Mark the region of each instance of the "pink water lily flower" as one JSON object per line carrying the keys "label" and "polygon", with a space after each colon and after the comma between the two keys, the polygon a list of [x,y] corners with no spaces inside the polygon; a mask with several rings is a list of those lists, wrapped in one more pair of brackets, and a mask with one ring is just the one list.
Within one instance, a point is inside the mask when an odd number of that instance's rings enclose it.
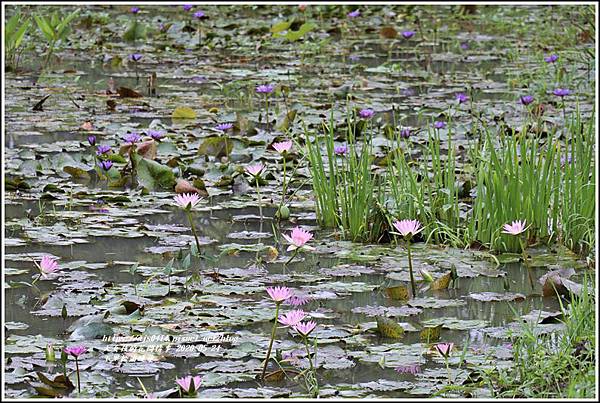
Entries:
{"label": "pink water lily flower", "polygon": [[288,153],[292,147],[293,143],[290,139],[286,141],[275,143],[273,143],[272,146],[277,152],[281,154]]}
{"label": "pink water lily flower", "polygon": [[307,249],[313,249],[304,245],[313,238],[313,234],[299,227],[295,227],[289,236],[284,234],[281,235],[292,245],[288,245],[287,251],[295,250],[303,247]]}
{"label": "pink water lily flower", "polygon": [[292,327],[301,322],[305,318],[306,314],[303,310],[293,310],[285,314],[279,316],[278,320],[282,325]]}
{"label": "pink water lily flower", "polygon": [[393,224],[396,229],[401,235],[405,237],[409,235],[413,236],[420,232],[424,229],[421,224],[418,220],[400,220],[402,221],[397,221],[393,223]]}
{"label": "pink water lily flower", "polygon": [[191,208],[189,209],[193,208],[199,203],[200,199],[197,193],[184,193],[183,194],[179,194],[174,197],[175,204],[184,209]]}
{"label": "pink water lily flower", "polygon": [[297,332],[303,336],[307,336],[316,328],[317,324],[313,321],[308,321],[310,322],[301,322],[295,325],[294,328]]}
{"label": "pink water lily flower", "polygon": [[65,347],[64,350],[65,353],[74,357],[77,358],[81,355],[87,352],[87,348],[84,346],[80,345],[78,346],[73,346]]}
{"label": "pink water lily flower", "polygon": [[440,343],[435,345],[435,347],[439,354],[447,358],[452,350],[454,345],[454,343]]}
{"label": "pink water lily flower", "polygon": [[[201,376],[188,376],[176,380],[176,382],[181,388],[181,389],[187,393],[193,392],[198,390],[200,386],[201,382]],[[193,380],[193,384],[192,383]],[[193,385],[193,389],[192,388]]]}
{"label": "pink water lily flower", "polygon": [[259,164],[251,165],[247,166],[245,169],[247,173],[255,177],[259,175],[264,168],[264,165],[261,163],[257,163]]}
{"label": "pink water lily flower", "polygon": [[502,233],[508,234],[511,235],[518,235],[522,233],[527,229],[526,224],[526,220],[521,221],[517,220],[515,221],[514,221],[510,224],[504,224]]}
{"label": "pink water lily flower", "polygon": [[43,256],[39,264],[39,267],[41,271],[43,279],[44,278],[45,278],[49,275],[59,270],[59,268],[58,264],[55,259],[51,257],[46,255],[47,256]]}
{"label": "pink water lily flower", "polygon": [[281,302],[286,300],[293,296],[293,290],[287,287],[267,287],[266,290],[269,295],[273,301],[277,302]]}

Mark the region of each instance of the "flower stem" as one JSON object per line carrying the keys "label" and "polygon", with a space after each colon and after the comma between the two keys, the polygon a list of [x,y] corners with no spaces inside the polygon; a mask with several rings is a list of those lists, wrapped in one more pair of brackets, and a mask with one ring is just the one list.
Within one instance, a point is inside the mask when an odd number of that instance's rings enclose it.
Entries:
{"label": "flower stem", "polygon": [[75,357],[76,370],[77,376],[77,380],[78,392],[81,393],[80,382],[80,372],[78,363],[78,359],[79,358]]}
{"label": "flower stem", "polygon": [[258,199],[259,208],[259,212],[261,221],[263,220],[262,201],[260,190],[259,179],[258,181],[258,176],[255,177],[256,183],[256,187]]}
{"label": "flower stem", "polygon": [[416,297],[416,289],[414,277],[413,273],[412,258],[411,252],[410,239],[408,239],[407,242],[408,259],[409,265],[409,269],[411,285],[411,289],[412,291],[413,297]]}
{"label": "flower stem", "polygon": [[310,353],[308,341],[308,337],[307,336],[303,336],[303,339],[305,346],[307,354],[307,358],[309,362],[310,368],[310,369],[314,374],[314,368],[311,357],[310,358]]}
{"label": "flower stem", "polygon": [[290,263],[295,257],[297,254],[299,249],[298,248],[294,250],[294,252],[290,258],[284,265],[286,265]]}
{"label": "flower stem", "polygon": [[279,309],[281,302],[276,302],[276,310],[274,322],[271,334],[270,344],[269,345],[262,373],[261,378],[264,382],[266,371],[270,357],[275,336],[276,333],[278,316]]}
{"label": "flower stem", "polygon": [[265,94],[266,112],[266,116],[267,132],[270,132],[269,127],[269,97],[268,93]]}
{"label": "flower stem", "polygon": [[200,254],[200,245],[199,241],[195,227],[192,216],[191,211],[188,210],[187,213],[188,219],[190,224],[191,230],[194,236],[196,244],[198,250],[198,254]]}
{"label": "flower stem", "polygon": [[287,188],[286,185],[286,163],[285,152],[282,156],[283,160],[283,176],[282,191],[282,195],[280,203],[279,209],[280,215],[282,206],[285,204],[285,197]]}
{"label": "flower stem", "polygon": [[447,371],[448,377],[448,383],[451,384],[452,384],[452,380],[450,371],[449,366],[448,357],[444,356],[445,363]]}
{"label": "flower stem", "polygon": [[519,242],[521,247],[521,251],[524,263],[527,269],[530,285],[533,291],[534,287],[534,281],[532,276],[531,269],[527,256],[526,251],[526,247],[525,242],[520,236],[519,238]]}

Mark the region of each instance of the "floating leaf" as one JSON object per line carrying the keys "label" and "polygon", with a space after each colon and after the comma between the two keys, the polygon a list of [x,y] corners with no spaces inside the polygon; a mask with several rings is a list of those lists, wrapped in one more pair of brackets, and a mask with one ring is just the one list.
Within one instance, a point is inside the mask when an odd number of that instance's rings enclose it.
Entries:
{"label": "floating leaf", "polygon": [[447,289],[453,277],[452,275],[452,271],[449,272],[433,281],[430,285],[430,290],[438,290]]}
{"label": "floating leaf", "polygon": [[397,32],[395,28],[391,27],[382,27],[382,29],[380,31],[380,36],[384,38],[390,39],[394,39],[397,35]]}
{"label": "floating leaf", "polygon": [[196,119],[197,115],[195,111],[192,109],[188,107],[178,107],[173,111],[172,115],[172,119]]}
{"label": "floating leaf", "polygon": [[441,331],[443,325],[437,325],[439,326],[431,327],[427,327],[420,331],[420,339],[425,342],[428,343],[436,342],[440,339]]}
{"label": "floating leaf", "polygon": [[213,137],[208,138],[199,146],[198,151],[198,155],[208,155],[218,157],[228,156],[231,152],[233,148],[233,142],[227,138],[223,136]]}
{"label": "floating leaf", "polygon": [[120,87],[116,90],[121,98],[138,98],[143,97],[140,93],[136,92],[136,91],[126,87]]}
{"label": "floating leaf", "polygon": [[292,21],[282,21],[284,22],[280,22],[273,25],[270,30],[271,33],[279,33],[279,32],[287,30],[291,25],[292,23]]}
{"label": "floating leaf", "polygon": [[175,177],[171,169],[167,166],[163,165],[151,160],[146,159],[134,153],[133,156],[136,166],[136,176],[139,184],[151,191],[157,188],[172,190],[176,183]]}
{"label": "floating leaf", "polygon": [[73,178],[80,179],[90,179],[90,176],[87,171],[79,167],[65,166],[64,168],[63,166],[63,171],[67,173],[73,177]]}
{"label": "floating leaf", "polygon": [[400,285],[392,287],[389,287],[385,289],[386,294],[389,298],[397,300],[406,301],[410,299],[410,294],[409,290],[406,286]]}
{"label": "floating leaf", "polygon": [[391,319],[379,316],[376,318],[377,324],[377,330],[382,336],[390,338],[399,338],[403,337],[404,333],[404,329],[398,323]]}

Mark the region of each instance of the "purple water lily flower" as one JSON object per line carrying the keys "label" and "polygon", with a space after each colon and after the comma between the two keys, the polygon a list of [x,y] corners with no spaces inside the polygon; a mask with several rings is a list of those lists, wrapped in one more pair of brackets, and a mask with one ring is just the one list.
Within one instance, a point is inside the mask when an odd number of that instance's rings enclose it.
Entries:
{"label": "purple water lily flower", "polygon": [[407,364],[409,365],[404,365],[396,367],[395,370],[399,373],[409,373],[414,375],[415,374],[420,373],[422,372],[421,365],[419,364]]}
{"label": "purple water lily flower", "polygon": [[273,85],[269,84],[265,85],[260,85],[256,87],[256,93],[265,93],[263,94],[271,93],[273,92],[275,87]]}
{"label": "purple water lily flower", "polygon": [[358,9],[348,13],[347,16],[349,18],[355,18],[360,16],[360,12]]}
{"label": "purple water lily flower", "polygon": [[157,130],[148,130],[147,133],[147,135],[151,137],[153,139],[158,141],[164,137],[166,135],[162,132]]}
{"label": "purple water lily flower", "polygon": [[105,171],[106,171],[110,170],[113,164],[112,161],[108,160],[103,160],[98,163],[98,166],[104,170]]}
{"label": "purple water lily flower", "polygon": [[134,132],[133,132],[125,135],[123,138],[125,141],[131,144],[133,144],[140,140],[141,138],[141,137],[138,133]]}
{"label": "purple water lily flower", "polygon": [[334,149],[334,153],[337,155],[341,155],[343,156],[347,154],[348,152],[348,146],[345,144],[341,144],[343,145],[335,146]]}
{"label": "purple water lily flower", "polygon": [[194,13],[194,17],[197,19],[203,19],[207,16],[206,15],[203,11],[198,11]]}
{"label": "purple water lily flower", "polygon": [[565,157],[566,156],[561,157],[560,161],[561,165],[561,167],[563,167],[567,164],[571,164],[573,162],[573,158],[572,158],[571,154],[569,154]]}
{"label": "purple water lily flower", "polygon": [[138,7],[131,7],[130,12],[133,14],[137,14],[140,10],[140,8]]}
{"label": "purple water lily flower", "polygon": [[105,154],[110,152],[111,151],[111,147],[107,145],[98,145],[97,147],[96,154],[99,155]]}
{"label": "purple water lily flower", "polygon": [[525,105],[526,106],[530,104],[534,101],[534,97],[530,95],[524,95],[526,96],[521,96],[520,99],[521,104]]}
{"label": "purple water lily flower", "polygon": [[551,54],[550,56],[544,58],[544,60],[548,63],[553,63],[557,61],[559,57],[559,56],[555,54]]}
{"label": "purple water lily flower", "polygon": [[442,121],[437,121],[434,123],[434,127],[437,129],[442,129],[446,127],[446,122]]}
{"label": "purple water lily flower", "polygon": [[568,89],[564,89],[558,88],[553,91],[554,96],[555,95],[558,96],[563,97],[567,96],[571,94],[571,91]]}
{"label": "purple water lily flower", "polygon": [[463,103],[467,101],[468,101],[468,96],[463,93],[458,93],[456,96],[456,100],[457,100],[459,104]]}
{"label": "purple water lily flower", "polygon": [[91,146],[94,146],[96,143],[96,137],[94,135],[90,135],[89,137],[88,135],[88,141]]}
{"label": "purple water lily flower", "polygon": [[184,3],[183,8],[185,12],[189,12],[193,7],[193,5],[191,4],[185,4]]}
{"label": "purple water lily flower", "polygon": [[467,42],[463,42],[460,44],[460,48],[463,50],[465,50],[469,49],[469,44]]}
{"label": "purple water lily flower", "polygon": [[359,111],[359,116],[364,119],[368,119],[372,117],[373,116],[375,112],[371,109],[363,109]]}
{"label": "purple water lily flower", "polygon": [[77,345],[79,346],[73,346],[65,347],[64,350],[65,353],[72,356],[77,358],[81,355],[87,352],[87,347],[86,347],[82,345]]}
{"label": "purple water lily flower", "polygon": [[222,123],[218,125],[217,124],[216,129],[224,132],[233,128],[233,123]]}
{"label": "purple water lily flower", "polygon": [[410,31],[410,30],[408,31],[404,31],[400,34],[406,39],[409,39],[413,37],[415,35],[415,31]]}
{"label": "purple water lily flower", "polygon": [[407,127],[400,129],[400,137],[403,138],[409,138],[411,134],[411,129]]}
{"label": "purple water lily flower", "polygon": [[135,61],[133,62],[138,62],[144,56],[140,54],[130,54],[129,56],[130,60]]}

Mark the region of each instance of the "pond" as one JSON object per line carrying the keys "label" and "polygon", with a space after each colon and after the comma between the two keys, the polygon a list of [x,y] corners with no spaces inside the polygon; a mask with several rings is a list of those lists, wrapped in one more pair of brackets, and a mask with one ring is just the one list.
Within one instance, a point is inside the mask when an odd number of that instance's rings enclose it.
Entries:
{"label": "pond", "polygon": [[[513,343],[529,323],[537,336],[564,332],[563,308],[593,273],[595,254],[595,31],[592,6],[306,5],[84,5],[76,6],[3,5],[8,15],[30,22],[15,62],[7,52],[4,95],[4,339],[6,397],[160,398],[198,395],[203,398],[337,397],[341,398],[494,397],[497,391],[478,378],[485,369],[508,370],[515,365]],[[275,316],[297,310],[301,323],[273,325]],[[58,40],[54,47],[34,15],[43,17]],[[74,12],[64,36],[56,22]],[[524,228],[502,226],[526,218]],[[523,173],[513,182],[512,161]],[[202,377],[195,392],[194,381],[186,376]]]}

